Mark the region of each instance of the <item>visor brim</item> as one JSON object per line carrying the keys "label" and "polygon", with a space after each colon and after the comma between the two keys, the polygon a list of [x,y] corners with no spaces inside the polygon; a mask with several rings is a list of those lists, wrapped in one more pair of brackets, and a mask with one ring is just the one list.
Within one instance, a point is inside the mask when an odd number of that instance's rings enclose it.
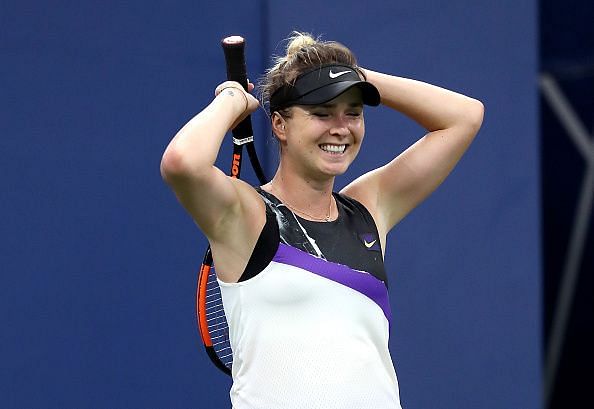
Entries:
{"label": "visor brim", "polygon": [[327,103],[352,88],[358,88],[361,90],[363,103],[370,106],[378,106],[380,103],[380,96],[379,92],[375,86],[368,82],[362,81],[344,81],[328,84],[309,93],[304,95],[293,101],[293,105],[315,105]]}

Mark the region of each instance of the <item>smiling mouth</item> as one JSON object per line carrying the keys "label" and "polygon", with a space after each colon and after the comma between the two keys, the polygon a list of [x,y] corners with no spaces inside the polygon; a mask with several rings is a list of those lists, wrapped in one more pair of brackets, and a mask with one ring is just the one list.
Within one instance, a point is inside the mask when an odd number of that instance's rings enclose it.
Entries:
{"label": "smiling mouth", "polygon": [[347,147],[347,145],[322,144],[318,146],[324,151],[333,154],[343,154]]}

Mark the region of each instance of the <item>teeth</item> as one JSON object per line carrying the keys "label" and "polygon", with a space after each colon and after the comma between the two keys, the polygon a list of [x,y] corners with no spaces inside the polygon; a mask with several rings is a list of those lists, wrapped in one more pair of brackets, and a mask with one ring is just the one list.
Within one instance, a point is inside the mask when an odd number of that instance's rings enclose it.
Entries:
{"label": "teeth", "polygon": [[323,144],[319,147],[323,150],[327,152],[336,153],[342,153],[346,150],[346,145],[337,145],[327,144]]}

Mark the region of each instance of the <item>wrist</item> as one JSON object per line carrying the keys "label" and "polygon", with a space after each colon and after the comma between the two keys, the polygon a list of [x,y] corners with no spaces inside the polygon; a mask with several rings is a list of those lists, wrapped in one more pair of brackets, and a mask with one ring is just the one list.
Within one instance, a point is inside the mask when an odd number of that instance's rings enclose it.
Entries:
{"label": "wrist", "polygon": [[[249,106],[249,102],[244,90],[234,86],[228,86],[223,88],[217,93],[217,97],[229,98],[234,101],[234,105],[237,109],[238,115],[241,115],[247,111]],[[238,97],[237,94],[241,94],[242,99]]]}

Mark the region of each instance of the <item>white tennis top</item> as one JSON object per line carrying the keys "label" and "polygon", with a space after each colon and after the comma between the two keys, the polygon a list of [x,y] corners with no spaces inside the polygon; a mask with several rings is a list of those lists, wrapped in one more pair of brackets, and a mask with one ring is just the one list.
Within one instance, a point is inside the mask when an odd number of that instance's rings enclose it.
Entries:
{"label": "white tennis top", "polygon": [[[391,315],[386,284],[371,273],[326,259],[322,245],[308,232],[304,222],[297,218],[291,221],[284,208],[284,216],[276,213],[280,234],[280,242],[272,259],[262,271],[244,281],[233,283],[219,282],[229,329],[230,340],[233,353],[231,400],[234,409],[401,409],[397,378],[388,348],[388,340]],[[295,222],[312,245],[320,250],[320,254],[313,255],[288,243],[287,224]],[[355,244],[364,246],[360,253],[365,255],[373,240]],[[343,209],[342,217],[357,217],[357,212],[347,212]],[[267,200],[267,206],[275,205]],[[350,234],[356,240],[358,235]]]}

